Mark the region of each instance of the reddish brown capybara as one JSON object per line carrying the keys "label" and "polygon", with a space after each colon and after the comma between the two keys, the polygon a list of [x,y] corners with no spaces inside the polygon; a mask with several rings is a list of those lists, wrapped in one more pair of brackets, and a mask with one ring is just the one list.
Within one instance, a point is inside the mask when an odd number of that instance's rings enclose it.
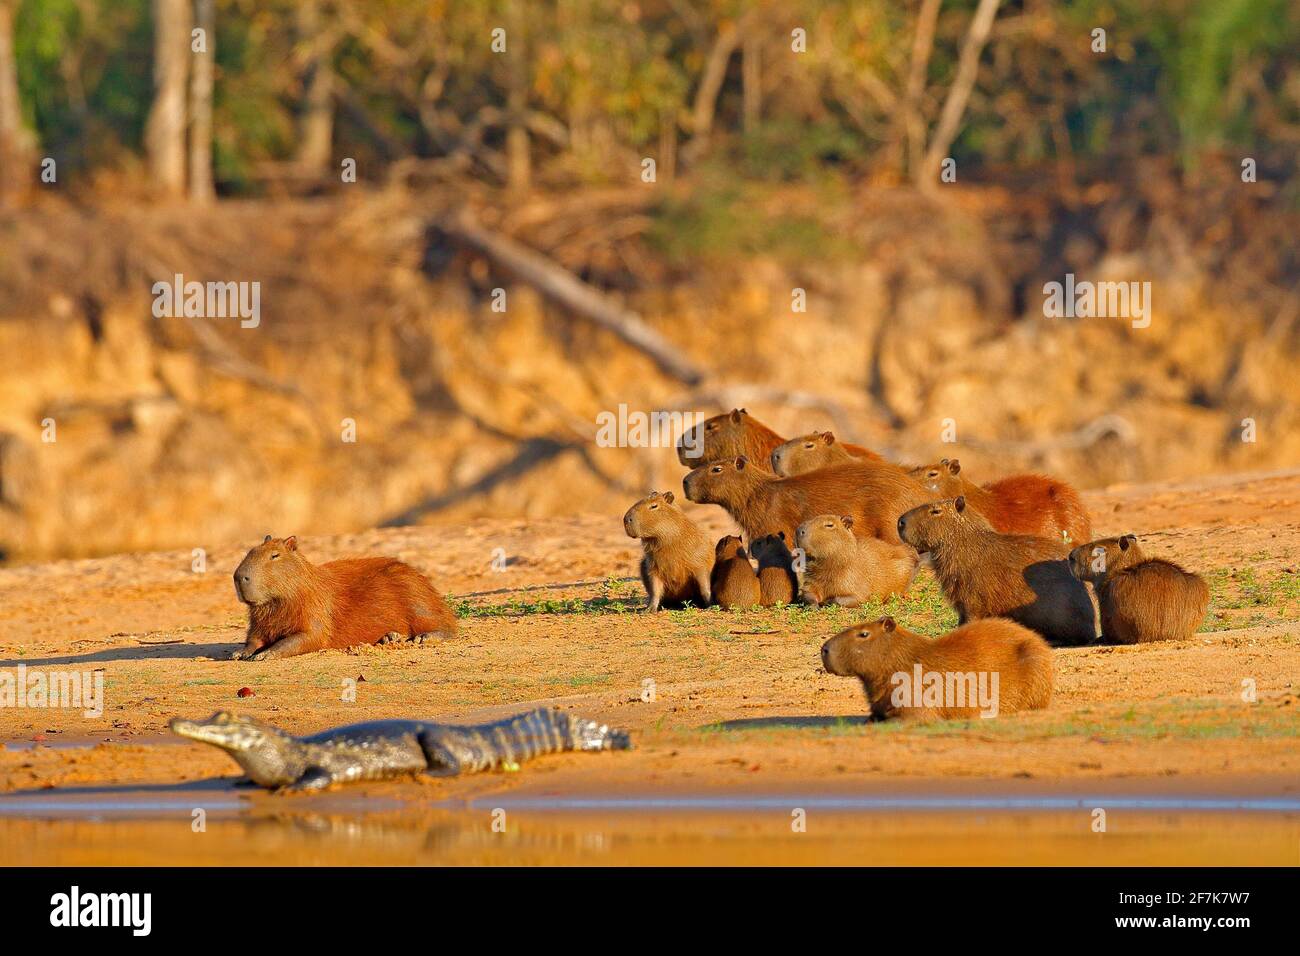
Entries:
{"label": "reddish brown capybara", "polygon": [[746,609],[760,605],[761,591],[758,579],[740,537],[732,535],[723,537],[717,542],[711,578],[713,600],[719,606],[728,610],[735,608]]}
{"label": "reddish brown capybara", "polygon": [[784,531],[756,539],[751,542],[750,550],[758,565],[758,576],[760,587],[760,598],[763,606],[794,603],[799,589],[797,574],[794,569],[794,558]]}
{"label": "reddish brown capybara", "polygon": [[248,606],[249,622],[246,643],[232,659],[256,661],[283,658],[323,649],[406,640],[423,643],[426,639],[454,637],[458,628],[455,616],[426,577],[407,564],[392,558],[343,559],[315,566],[300,553],[295,536],[279,539],[267,535],[263,543],[250,550],[235,571],[234,582],[239,599]]}
{"label": "reddish brown capybara", "polygon": [[866,462],[827,468],[790,478],[780,478],[767,471],[753,467],[746,456],[706,464],[686,474],[683,484],[687,498],[695,502],[719,504],[729,512],[749,540],[782,532],[792,541],[799,523],[822,514],[847,514],[854,518],[853,532],[860,537],[878,537],[897,544],[897,516],[928,499],[922,486],[891,465]]}
{"label": "reddish brown capybara", "polygon": [[1003,713],[1046,708],[1050,703],[1054,680],[1051,649],[1038,634],[1006,618],[985,618],[959,627],[934,640],[898,627],[892,617],[883,617],[873,622],[848,628],[824,643],[821,652],[823,666],[830,674],[855,677],[861,681],[873,719],[894,717],[921,721],[993,717]]}
{"label": "reddish brown capybara", "polygon": [[1098,600],[1103,642],[1121,644],[1191,639],[1206,615],[1209,601],[1209,588],[1202,578],[1167,560],[1147,557],[1140,548],[1136,535],[1129,534],[1116,538],[1100,539],[1075,548],[1070,555],[1071,570],[1079,580],[1093,582]]}
{"label": "reddish brown capybara", "polygon": [[[683,434],[676,445],[679,462],[692,468],[713,461],[744,456],[764,470],[769,468],[771,452],[787,440],[750,415],[743,408],[711,417]],[[847,443],[840,446],[855,458],[870,461],[881,461],[880,455],[861,446]]]}
{"label": "reddish brown capybara", "polygon": [[962,473],[959,459],[944,459],[937,463],[912,469],[910,474],[938,499],[964,496],[968,504],[987,518],[995,530],[1009,534],[1024,534],[1061,539],[1068,547],[1091,538],[1090,518],[1078,492],[1065,482],[1039,474],[1012,475],[980,486],[971,481]]}
{"label": "reddish brown capybara", "polygon": [[1091,643],[1095,638],[1095,610],[1085,587],[1070,572],[1067,547],[1059,539],[995,532],[988,520],[966,504],[964,496],[915,507],[899,518],[899,533],[904,542],[931,556],[933,569],[946,598],[958,612],[960,623],[991,617],[1008,617],[1041,634],[1050,644],[1064,646]]}
{"label": "reddish brown capybara", "polygon": [[647,611],[655,612],[665,605],[680,606],[689,603],[697,607],[707,606],[711,599],[710,575],[713,565],[713,547],[703,532],[675,503],[675,494],[652,492],[628,509],[623,520],[627,536],[641,539],[643,551],[639,572],[647,594]]}
{"label": "reddish brown capybara", "polygon": [[849,516],[821,515],[800,524],[796,536],[796,544],[803,552],[806,563],[799,595],[804,602],[817,605],[835,604],[850,607],[872,599],[884,599],[892,595],[905,593],[914,579],[918,565],[917,553],[907,545],[888,543],[876,538],[859,539],[852,534],[853,519]]}

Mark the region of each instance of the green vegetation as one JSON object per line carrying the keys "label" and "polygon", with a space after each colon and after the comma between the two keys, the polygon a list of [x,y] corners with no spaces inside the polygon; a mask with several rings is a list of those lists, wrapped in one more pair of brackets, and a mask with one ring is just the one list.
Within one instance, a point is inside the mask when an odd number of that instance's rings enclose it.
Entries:
{"label": "green vegetation", "polygon": [[[518,174],[506,140],[522,131],[533,178],[559,183],[631,181],[645,155],[669,163],[712,156],[733,181],[808,182],[841,171],[891,170],[912,176],[913,147],[927,145],[950,87],[977,0],[948,0],[941,9],[918,109],[922,142],[910,144],[903,109],[918,7],[879,0],[790,0],[777,6],[740,0],[698,2],[506,0],[459,3],[395,0],[340,4],[327,0],[217,0],[215,23],[214,149],[217,182],[226,193],[258,190],[266,163],[294,160],[301,148],[312,74],[325,69],[334,82],[333,155],[353,157],[369,175],[405,157],[459,157],[466,173],[495,181]],[[1285,0],[1078,0],[1071,3],[1002,4],[951,154],[965,167],[1028,165],[1055,158],[1107,161],[1154,151],[1194,158],[1198,150],[1234,147],[1285,160],[1299,105],[1294,95],[1300,49],[1300,7]],[[138,170],[153,93],[153,3],[146,1],[17,0],[14,27],[17,82],[25,118],[43,150],[71,170]],[[667,216],[704,219],[700,241],[731,234],[746,246],[811,247],[814,226],[797,222],[785,233],[745,219],[742,191],[713,196],[707,209],[668,210]],[[709,63],[727,52],[714,96],[702,96]],[[1107,30],[1106,52],[1090,49],[1095,28]],[[794,27],[806,31],[807,50],[792,49]],[[496,29],[506,29],[506,52],[491,48]]]}

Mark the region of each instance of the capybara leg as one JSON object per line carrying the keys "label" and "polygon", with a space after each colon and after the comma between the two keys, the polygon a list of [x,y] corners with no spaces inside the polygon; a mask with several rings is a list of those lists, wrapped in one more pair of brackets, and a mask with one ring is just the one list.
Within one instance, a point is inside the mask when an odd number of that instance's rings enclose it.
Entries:
{"label": "capybara leg", "polygon": [[455,636],[454,634],[445,630],[434,630],[430,631],[426,631],[413,635],[410,639],[412,642],[423,645],[426,641],[430,642],[449,639]]}
{"label": "capybara leg", "polygon": [[696,575],[697,586],[702,600],[702,607],[709,607],[713,602],[711,591],[711,572],[699,571]]}
{"label": "capybara leg", "polygon": [[231,653],[231,660],[249,660],[255,654],[269,643],[265,638],[259,638],[249,635],[244,645],[240,648]]}
{"label": "capybara leg", "polygon": [[280,659],[310,652],[321,649],[324,645],[318,636],[305,632],[299,632],[280,639],[255,654],[249,659],[253,661]]}
{"label": "capybara leg", "polygon": [[656,577],[652,576],[649,581],[648,594],[648,602],[646,610],[650,612],[655,612],[659,611],[663,593],[663,583]]}

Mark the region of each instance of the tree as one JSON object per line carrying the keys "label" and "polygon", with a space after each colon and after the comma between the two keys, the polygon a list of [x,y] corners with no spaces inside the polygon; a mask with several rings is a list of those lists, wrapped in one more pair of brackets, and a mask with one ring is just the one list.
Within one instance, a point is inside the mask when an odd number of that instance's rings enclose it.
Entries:
{"label": "tree", "polygon": [[156,186],[166,195],[179,196],[184,193],[186,178],[186,89],[190,55],[191,12],[188,0],[153,0],[154,40],[154,96],[145,131],[145,143],[151,177]]}
{"label": "tree", "polygon": [[0,0],[0,205],[6,204],[25,189],[32,179],[30,166],[35,139],[24,124],[18,90],[16,58],[14,54],[13,31],[14,0]]}
{"label": "tree", "polygon": [[190,198],[201,205],[210,202],[215,196],[212,167],[213,127],[213,90],[215,47],[215,0],[195,0],[196,27],[201,31],[202,44],[193,43],[191,47],[194,60],[190,96],[191,125],[189,142],[190,152]]}

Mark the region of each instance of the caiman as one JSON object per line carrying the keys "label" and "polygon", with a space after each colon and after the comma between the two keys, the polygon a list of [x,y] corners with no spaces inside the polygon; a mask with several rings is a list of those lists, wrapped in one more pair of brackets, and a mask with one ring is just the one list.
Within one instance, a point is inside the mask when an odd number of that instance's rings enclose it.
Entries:
{"label": "caiman", "polygon": [[521,762],[547,753],[631,749],[629,733],[552,709],[540,708],[496,722],[462,726],[415,720],[384,720],[343,726],[300,738],[254,719],[220,711],[204,721],[173,719],[169,725],[174,734],[222,748],[238,763],[252,783],[277,790],[319,790],[336,783],[379,779],[423,773],[439,777],[486,771],[499,767],[513,769]]}

